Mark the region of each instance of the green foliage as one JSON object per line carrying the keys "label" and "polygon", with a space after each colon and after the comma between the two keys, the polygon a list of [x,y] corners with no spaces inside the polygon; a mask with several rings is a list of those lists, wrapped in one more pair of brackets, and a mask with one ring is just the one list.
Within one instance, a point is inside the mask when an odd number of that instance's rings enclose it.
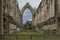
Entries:
{"label": "green foliage", "polygon": [[27,30],[31,30],[32,26],[32,21],[28,21],[24,24],[22,25],[24,25],[23,28],[23,29]]}

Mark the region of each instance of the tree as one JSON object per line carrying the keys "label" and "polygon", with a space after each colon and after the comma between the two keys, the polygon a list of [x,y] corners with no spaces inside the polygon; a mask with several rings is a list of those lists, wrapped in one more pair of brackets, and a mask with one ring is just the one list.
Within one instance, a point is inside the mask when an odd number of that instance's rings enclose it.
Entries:
{"label": "tree", "polygon": [[30,30],[32,29],[32,21],[27,21],[24,25],[24,27],[22,28]]}

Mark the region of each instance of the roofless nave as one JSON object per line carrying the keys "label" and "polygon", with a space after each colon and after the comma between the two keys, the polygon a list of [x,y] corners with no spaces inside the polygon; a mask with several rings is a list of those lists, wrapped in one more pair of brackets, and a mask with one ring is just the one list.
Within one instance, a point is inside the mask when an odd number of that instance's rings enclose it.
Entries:
{"label": "roofless nave", "polygon": [[48,30],[50,34],[53,34],[54,31],[56,34],[60,34],[60,0],[42,0],[38,8],[36,9],[38,10],[34,10],[29,4],[28,2],[24,7],[23,7],[21,11],[19,9],[18,4],[16,0],[2,0],[4,1],[1,0],[0,3],[1,7],[0,5],[0,34],[8,34],[16,32],[17,28],[20,28],[21,31],[23,29],[21,29],[23,24],[22,23],[23,18],[22,20],[23,17],[22,16],[24,11],[26,10],[24,9],[28,9],[26,8],[30,9],[30,10],[32,13],[32,28],[37,31],[44,33],[48,33]]}

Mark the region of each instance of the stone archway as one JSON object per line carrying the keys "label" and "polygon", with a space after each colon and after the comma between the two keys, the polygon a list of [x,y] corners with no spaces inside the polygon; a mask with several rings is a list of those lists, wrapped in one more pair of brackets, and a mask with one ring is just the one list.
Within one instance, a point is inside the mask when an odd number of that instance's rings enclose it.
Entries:
{"label": "stone archway", "polygon": [[28,8],[32,13],[33,15],[33,9],[28,2],[22,9],[21,12],[23,14],[26,8],[27,9]]}
{"label": "stone archway", "polygon": [[27,8],[31,11],[32,15],[32,23],[33,25],[34,14],[34,10],[28,2],[22,9],[21,12],[22,18],[21,16],[22,23],[23,25],[23,14],[24,12]]}

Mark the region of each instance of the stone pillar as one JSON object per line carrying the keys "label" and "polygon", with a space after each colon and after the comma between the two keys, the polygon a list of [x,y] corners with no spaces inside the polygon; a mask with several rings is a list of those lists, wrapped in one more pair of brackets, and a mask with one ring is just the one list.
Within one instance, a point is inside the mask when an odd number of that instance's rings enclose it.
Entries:
{"label": "stone pillar", "polygon": [[56,18],[57,28],[57,34],[60,34],[60,26],[59,22],[60,16],[60,0],[55,0],[55,14]]}
{"label": "stone pillar", "polygon": [[3,34],[3,5],[2,7],[3,3],[2,1],[4,0],[0,0],[0,34]]}
{"label": "stone pillar", "polygon": [[55,3],[56,1],[55,6],[55,8],[56,16],[60,16],[60,0],[56,0]]}
{"label": "stone pillar", "polygon": [[23,14],[20,14],[20,23],[21,27],[19,28],[22,28],[23,24]]}
{"label": "stone pillar", "polygon": [[34,15],[32,15],[32,29],[34,29]]}
{"label": "stone pillar", "polygon": [[35,16],[32,16],[32,27],[33,25],[34,21],[33,17]]}

